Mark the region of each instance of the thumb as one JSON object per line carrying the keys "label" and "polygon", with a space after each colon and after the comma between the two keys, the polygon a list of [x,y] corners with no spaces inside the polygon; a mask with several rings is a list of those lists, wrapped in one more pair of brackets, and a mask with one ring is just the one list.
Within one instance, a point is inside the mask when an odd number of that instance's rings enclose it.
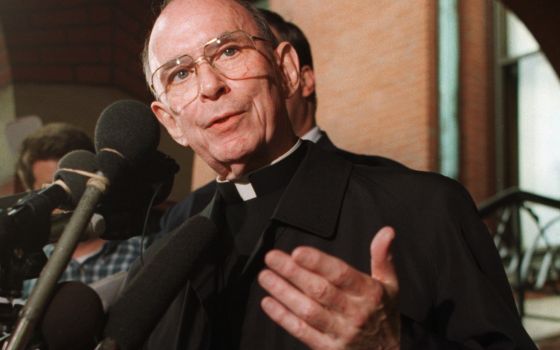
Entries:
{"label": "thumb", "polygon": [[371,262],[371,277],[381,282],[386,288],[389,293],[394,294],[398,291],[398,282],[390,250],[391,244],[395,236],[395,230],[391,227],[387,226],[382,228],[377,232],[372,241],[370,246]]}

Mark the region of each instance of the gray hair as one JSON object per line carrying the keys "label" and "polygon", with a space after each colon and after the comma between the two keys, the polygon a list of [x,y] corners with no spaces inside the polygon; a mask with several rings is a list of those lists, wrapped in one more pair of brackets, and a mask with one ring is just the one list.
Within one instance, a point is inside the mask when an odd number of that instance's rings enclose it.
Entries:
{"label": "gray hair", "polygon": [[[271,30],[269,25],[262,13],[253,5],[247,1],[243,0],[233,0],[249,12],[258,29],[258,35],[269,41],[273,47],[277,46],[278,42]],[[144,42],[143,50],[141,54],[141,58],[145,79],[148,86],[153,95],[157,98],[151,86],[151,78],[152,72],[149,63],[149,48],[151,31],[150,29]],[[160,8],[160,13],[174,0],[164,0]]]}

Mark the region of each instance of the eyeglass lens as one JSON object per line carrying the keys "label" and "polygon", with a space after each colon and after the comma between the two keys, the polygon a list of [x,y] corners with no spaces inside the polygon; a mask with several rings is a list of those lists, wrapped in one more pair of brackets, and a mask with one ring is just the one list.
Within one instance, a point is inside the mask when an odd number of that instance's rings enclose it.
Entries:
{"label": "eyeglass lens", "polygon": [[190,103],[196,98],[199,92],[199,83],[197,77],[197,66],[205,61],[211,65],[216,72],[229,79],[236,80],[256,77],[259,73],[254,64],[259,54],[255,47],[254,39],[248,34],[242,31],[236,31],[212,40],[204,46],[204,56],[196,60],[187,54],[165,64],[155,72],[154,79],[157,79],[164,88],[164,93],[170,105],[176,108]]}

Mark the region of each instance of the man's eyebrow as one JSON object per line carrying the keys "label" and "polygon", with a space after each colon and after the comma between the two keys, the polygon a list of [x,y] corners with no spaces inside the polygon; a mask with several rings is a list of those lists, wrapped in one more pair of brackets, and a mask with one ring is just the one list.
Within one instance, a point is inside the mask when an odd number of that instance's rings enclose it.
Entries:
{"label": "man's eyebrow", "polygon": [[[203,48],[207,45],[225,36],[234,32],[242,30],[243,29],[232,29],[234,30],[230,30],[224,31],[218,34],[213,36],[209,39],[200,43],[198,43],[196,49],[201,49]],[[164,65],[171,64],[176,60],[181,57],[187,55],[192,57],[191,53],[183,52],[183,53],[175,57],[170,58],[164,61],[164,63],[157,67],[160,67]]]}
{"label": "man's eyebrow", "polygon": [[219,34],[214,36],[200,46],[204,46],[221,38],[234,32],[242,30],[240,29],[234,29],[236,30],[225,31]]}

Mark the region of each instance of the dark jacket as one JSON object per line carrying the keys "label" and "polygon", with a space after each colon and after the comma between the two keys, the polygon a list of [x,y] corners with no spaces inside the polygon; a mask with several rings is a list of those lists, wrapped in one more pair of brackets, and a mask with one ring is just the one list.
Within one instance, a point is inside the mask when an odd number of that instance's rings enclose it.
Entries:
{"label": "dark jacket", "polygon": [[[175,205],[165,213],[160,222],[162,234],[169,232],[177,227],[187,219],[203,210],[208,204],[212,198],[216,190],[216,181],[212,181],[192,192],[183,200]],[[321,137],[316,144],[323,149],[337,154],[343,158],[355,164],[370,166],[375,166],[392,167],[404,169],[409,169],[400,163],[391,159],[375,155],[365,155],[353,153],[343,150],[335,146],[325,132],[321,130]]]}
{"label": "dark jacket", "polygon": [[[259,303],[265,293],[256,281],[256,275],[262,269],[264,253],[274,247],[288,252],[301,245],[312,246],[342,259],[363,272],[369,274],[370,262],[369,246],[374,234],[385,225],[393,226],[397,233],[392,249],[400,287],[399,298],[402,326],[402,349],[536,349],[521,325],[507,280],[492,240],[467,192],[457,182],[436,174],[414,171],[397,167],[368,167],[353,164],[332,153],[308,144],[307,154],[286,189],[269,223],[242,274],[246,295],[242,308],[244,316],[242,322],[232,325],[232,332],[240,335],[240,349],[305,349],[302,344],[279,327],[262,312]],[[209,264],[197,273],[173,302],[151,335],[146,347],[150,349],[207,349],[211,340],[221,334],[211,334],[211,320],[207,311],[213,307],[214,277],[220,264]],[[201,214],[212,218],[221,204],[218,195]]]}

